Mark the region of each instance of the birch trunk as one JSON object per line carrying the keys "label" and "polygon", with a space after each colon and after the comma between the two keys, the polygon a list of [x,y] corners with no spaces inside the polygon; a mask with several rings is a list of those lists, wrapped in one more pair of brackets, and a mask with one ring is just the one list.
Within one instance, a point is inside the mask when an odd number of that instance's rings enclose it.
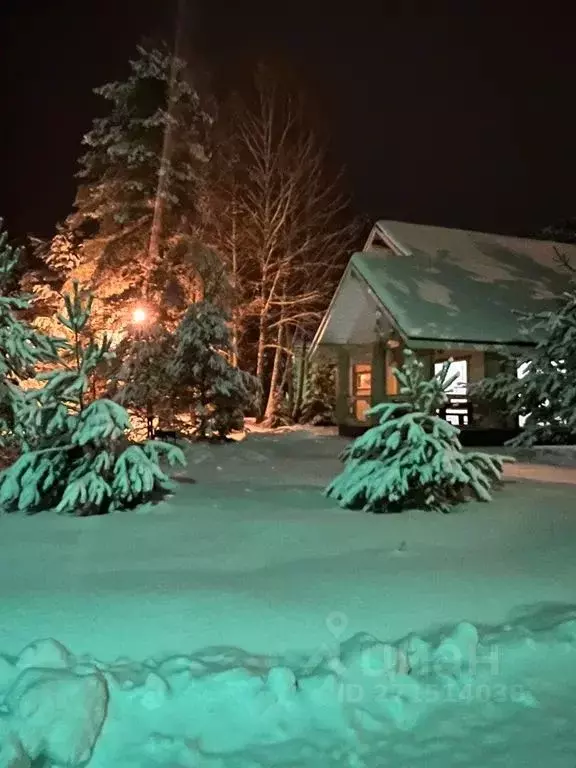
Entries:
{"label": "birch trunk", "polygon": [[276,406],[278,401],[280,377],[280,372],[282,356],[282,346],[284,335],[283,331],[284,327],[283,324],[279,324],[278,326],[275,350],[269,390],[266,407],[264,414],[264,420],[271,419],[274,414]]}
{"label": "birch trunk", "polygon": [[295,421],[299,418],[304,394],[305,383],[307,374],[306,355],[306,341],[303,341],[300,349],[298,353],[299,355],[297,371],[297,375],[295,399],[294,405],[291,412]]}

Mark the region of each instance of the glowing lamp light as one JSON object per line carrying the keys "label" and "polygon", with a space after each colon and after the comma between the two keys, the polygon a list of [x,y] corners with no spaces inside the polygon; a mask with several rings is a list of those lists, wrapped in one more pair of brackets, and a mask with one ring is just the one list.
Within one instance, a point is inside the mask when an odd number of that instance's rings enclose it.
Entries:
{"label": "glowing lamp light", "polygon": [[136,308],[133,312],[132,319],[133,317],[133,322],[137,324],[141,324],[145,322],[147,318],[147,312],[142,308]]}

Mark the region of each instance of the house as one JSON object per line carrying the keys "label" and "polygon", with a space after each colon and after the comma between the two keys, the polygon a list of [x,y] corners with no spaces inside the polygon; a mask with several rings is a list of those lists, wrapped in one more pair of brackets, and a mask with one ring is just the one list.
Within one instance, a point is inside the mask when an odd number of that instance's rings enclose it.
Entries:
{"label": "house", "polygon": [[402,350],[408,346],[422,359],[430,376],[451,358],[451,372],[459,376],[450,390],[450,400],[444,417],[461,427],[463,442],[470,444],[498,443],[515,433],[519,426],[508,417],[496,415],[489,405],[476,402],[468,396],[469,385],[502,369],[504,349],[529,349],[537,341],[523,333],[520,313],[550,310],[567,285],[568,272],[560,257],[576,260],[576,246],[393,221],[377,221],[362,251],[353,255],[313,341],[308,357],[333,359],[337,367],[337,421],[341,434],[356,434],[369,426],[365,412],[373,405],[398,396],[398,387],[392,369],[402,362]]}

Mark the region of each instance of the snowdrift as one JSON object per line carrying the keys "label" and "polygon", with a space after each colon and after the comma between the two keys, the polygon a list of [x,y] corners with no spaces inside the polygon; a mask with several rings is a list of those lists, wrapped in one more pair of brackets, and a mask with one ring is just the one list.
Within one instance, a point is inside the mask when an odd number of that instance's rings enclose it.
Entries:
{"label": "snowdrift", "polygon": [[[553,608],[481,634],[473,624],[461,623],[445,633],[426,638],[411,635],[393,646],[367,634],[358,634],[338,645],[301,658],[259,657],[232,647],[210,648],[191,654],[138,662],[124,658],[108,664],[86,656],[77,656],[53,639],[38,640],[15,657],[0,656],[0,768],[31,768],[35,766],[145,767],[232,766],[383,766],[390,754],[402,755],[402,734],[412,734],[411,764],[432,765],[430,751],[416,735],[436,716],[435,732],[441,744],[451,735],[484,726],[494,746],[497,725],[525,710],[540,710],[539,685],[547,694],[554,673],[563,681],[563,695],[570,695],[571,715],[564,722],[573,733],[572,717],[576,708],[576,609]],[[529,673],[538,670],[538,679]]]}

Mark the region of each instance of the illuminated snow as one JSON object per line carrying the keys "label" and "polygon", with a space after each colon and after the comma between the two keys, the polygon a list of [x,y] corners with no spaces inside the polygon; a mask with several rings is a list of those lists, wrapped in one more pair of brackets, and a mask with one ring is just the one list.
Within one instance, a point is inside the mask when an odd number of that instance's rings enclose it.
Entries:
{"label": "illuminated snow", "polygon": [[[31,744],[20,716],[23,690],[36,711],[35,742],[62,764],[77,765],[96,733],[96,744],[87,768],[277,768],[384,768],[446,768],[450,766],[569,766],[576,749],[572,712],[576,711],[576,610],[574,606],[576,519],[574,500],[575,469],[509,465],[509,480],[492,504],[471,504],[448,516],[415,512],[376,516],[340,510],[319,492],[336,471],[341,439],[298,430],[282,435],[252,434],[245,443],[191,449],[190,473],[198,483],[184,483],[171,501],[132,513],[82,519],[50,515],[2,517],[0,599],[0,695],[10,707],[0,711],[0,766],[30,766],[21,743]],[[105,721],[99,734],[99,718],[105,709]],[[529,471],[533,481],[517,479]]]}

